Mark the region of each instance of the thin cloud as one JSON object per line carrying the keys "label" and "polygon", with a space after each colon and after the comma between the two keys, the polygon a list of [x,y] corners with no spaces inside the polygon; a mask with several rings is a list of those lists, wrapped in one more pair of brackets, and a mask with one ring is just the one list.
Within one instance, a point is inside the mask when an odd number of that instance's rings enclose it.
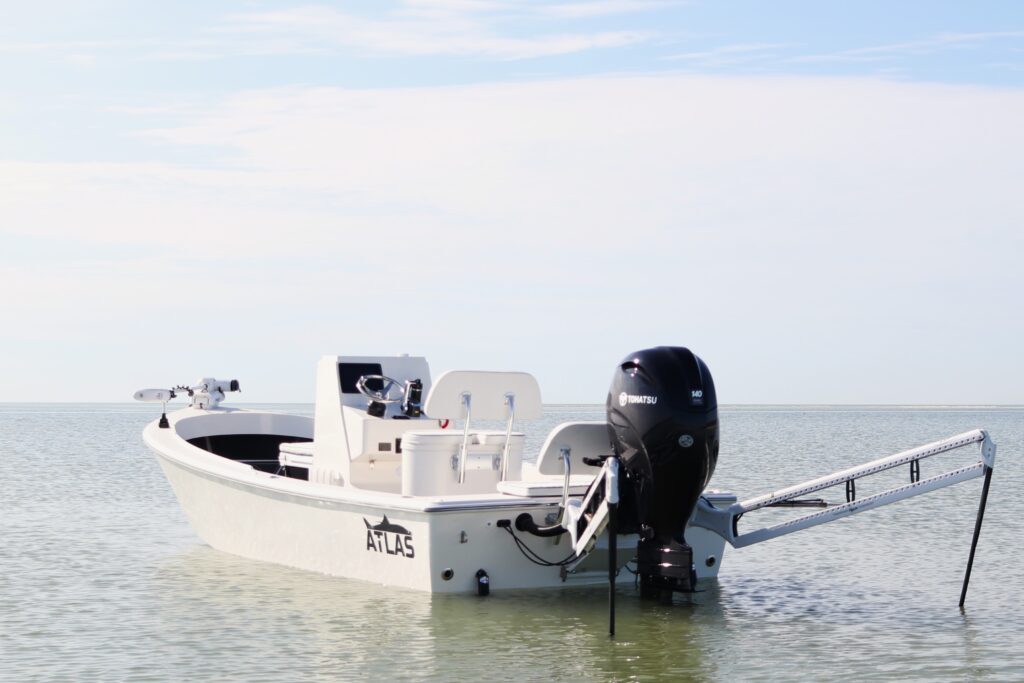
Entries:
{"label": "thin cloud", "polygon": [[621,0],[595,0],[552,4],[517,1],[487,2],[472,0],[407,0],[367,15],[323,5],[307,5],[271,11],[233,13],[188,34],[111,40],[21,41],[0,41],[0,53],[56,55],[75,63],[113,55],[120,59],[141,59],[149,61],[195,61],[245,56],[290,55],[334,56],[346,52],[389,57],[410,57],[436,55],[472,57],[499,60],[523,60],[632,45],[653,40],[657,32],[644,29],[574,30],[573,21],[611,15],[646,14],[678,5],[672,0],[644,0],[632,3]]}
{"label": "thin cloud", "polygon": [[547,4],[542,3],[531,6],[539,14],[548,16],[570,18],[584,18],[622,14],[629,14],[661,10],[680,6],[686,3],[675,1],[661,1],[599,0],[588,2],[582,2]]}
{"label": "thin cloud", "polygon": [[1020,62],[993,62],[985,65],[990,68],[999,69],[1016,72],[1024,72],[1024,65]]}
{"label": "thin cloud", "polygon": [[1024,38],[1024,31],[1000,31],[996,32],[956,33],[941,34],[927,39],[849,49],[835,52],[792,57],[787,61],[809,63],[832,62],[863,62],[880,61],[905,56],[915,56],[933,54],[937,52],[956,49],[975,48],[984,43],[1002,39]]}
{"label": "thin cloud", "polygon": [[576,2],[537,2],[530,0],[404,0],[395,14],[405,15],[432,16],[444,15],[451,16],[473,14],[503,15],[507,17],[537,17],[582,18],[643,13],[668,9],[686,4],[683,0],[583,0]]}
{"label": "thin cloud", "polygon": [[279,11],[233,15],[226,24],[210,31],[233,39],[235,51],[270,53],[355,50],[378,55],[413,56],[440,55],[476,56],[499,59],[526,59],[579,52],[592,49],[619,47],[650,40],[652,33],[641,31],[564,32],[526,36],[509,36],[501,31],[505,16],[500,14],[485,16],[474,5],[469,11],[452,11],[450,3],[430,4],[430,12],[400,12],[375,20],[320,5]]}
{"label": "thin cloud", "polygon": [[[150,358],[180,352],[181,341],[166,329],[215,330],[202,340],[236,351],[239,339],[268,351],[287,340],[296,356],[313,356],[344,341],[370,347],[394,344],[395,324],[410,332],[403,341],[446,363],[501,363],[530,353],[552,400],[588,400],[607,391],[606,375],[585,368],[590,356],[619,358],[623,350],[676,338],[719,354],[721,387],[736,401],[1020,402],[1021,357],[1014,343],[1024,332],[1014,296],[1022,289],[1024,199],[1018,191],[1024,93],[999,88],[909,84],[858,78],[701,78],[672,75],[394,89],[284,88],[235,94],[158,125],[153,163],[0,163],[0,240],[34,252],[29,264],[8,247],[0,256],[0,282],[19,296],[0,298],[0,316],[33,322],[11,333],[24,341],[12,356],[27,368],[44,363],[54,334],[71,343],[103,343],[127,359],[143,347]],[[568,327],[591,345],[552,353],[543,333]],[[23,401],[42,397],[36,377],[12,372],[6,391]],[[966,311],[999,327],[1000,336],[979,325],[946,335],[950,311]],[[828,371],[797,389],[791,380],[824,348]],[[873,367],[903,368],[912,353],[918,366],[880,388]],[[70,244],[94,255],[88,264],[68,248],[56,259],[49,247]],[[629,310],[637,325],[608,325],[615,310]],[[165,145],[190,151],[187,163],[160,154]],[[238,368],[243,377],[265,372],[256,363]],[[674,297],[683,302],[680,315],[664,315]],[[512,323],[493,325],[499,312]],[[367,332],[353,343],[351,328]]]}
{"label": "thin cloud", "polygon": [[86,68],[94,66],[97,62],[98,58],[96,54],[76,53],[67,55],[66,60],[71,64],[78,67]]}
{"label": "thin cloud", "polygon": [[49,53],[59,51],[103,50],[134,45],[139,45],[139,43],[131,43],[108,41],[89,41],[75,40],[73,41],[52,41],[18,42],[14,41],[0,42],[0,53]]}
{"label": "thin cloud", "polygon": [[703,51],[699,51],[670,55],[662,58],[667,61],[681,61],[708,66],[719,66],[753,62],[777,58],[777,51],[793,45],[789,43],[754,43],[750,44],[741,44],[727,45]]}

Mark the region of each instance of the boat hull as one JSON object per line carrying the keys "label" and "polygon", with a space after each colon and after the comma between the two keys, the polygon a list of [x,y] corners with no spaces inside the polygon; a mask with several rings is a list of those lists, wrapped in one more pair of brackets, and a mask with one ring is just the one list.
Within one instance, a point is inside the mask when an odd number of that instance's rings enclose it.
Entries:
{"label": "boat hull", "polygon": [[[285,415],[277,419],[262,413],[258,418],[238,416],[220,423],[184,423],[181,416],[169,430],[150,425],[144,433],[193,528],[202,540],[216,549],[236,555],[322,573],[421,591],[451,593],[476,592],[479,570],[487,572],[492,590],[544,588],[607,582],[607,556],[603,540],[583,563],[568,573],[558,566],[540,566],[526,558],[501,522],[528,511],[539,522],[558,511],[557,497],[527,498],[502,494],[420,499],[389,493],[317,484],[260,471],[220,457],[188,443],[187,438],[201,426],[223,434],[255,420],[266,433],[302,433]],[[724,549],[722,538],[696,526],[686,533],[692,546],[699,579],[716,577]],[[535,554],[552,562],[563,560],[571,554],[567,536],[542,538],[516,533]],[[637,538],[620,537],[619,563],[624,564],[633,554]],[[618,580],[632,583],[633,575],[623,570]],[[190,416],[194,420],[213,414]]]}

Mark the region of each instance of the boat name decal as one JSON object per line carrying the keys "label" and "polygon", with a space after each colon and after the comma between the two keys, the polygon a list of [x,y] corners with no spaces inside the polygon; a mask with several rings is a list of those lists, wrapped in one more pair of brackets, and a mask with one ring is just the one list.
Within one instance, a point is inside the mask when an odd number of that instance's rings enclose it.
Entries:
{"label": "boat name decal", "polygon": [[657,403],[659,397],[648,395],[634,395],[623,392],[618,396],[619,406],[625,406],[628,404],[640,404],[653,405]]}
{"label": "boat name decal", "polygon": [[366,529],[366,550],[393,555],[399,555],[411,559],[415,557],[415,552],[412,541],[412,533],[404,527],[390,522],[385,515],[380,523],[372,524],[364,518]]}

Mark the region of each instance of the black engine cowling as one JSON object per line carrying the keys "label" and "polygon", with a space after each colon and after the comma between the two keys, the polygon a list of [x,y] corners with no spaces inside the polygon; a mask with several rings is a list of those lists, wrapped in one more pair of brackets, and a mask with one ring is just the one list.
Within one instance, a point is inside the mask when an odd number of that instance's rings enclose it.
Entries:
{"label": "black engine cowling", "polygon": [[630,354],[616,369],[607,400],[607,418],[611,441],[621,464],[619,533],[639,533],[637,557],[642,593],[651,596],[666,591],[690,591],[693,587],[692,551],[684,538],[686,524],[715,469],[719,444],[716,394],[710,372],[702,360],[684,347],[657,347]]}

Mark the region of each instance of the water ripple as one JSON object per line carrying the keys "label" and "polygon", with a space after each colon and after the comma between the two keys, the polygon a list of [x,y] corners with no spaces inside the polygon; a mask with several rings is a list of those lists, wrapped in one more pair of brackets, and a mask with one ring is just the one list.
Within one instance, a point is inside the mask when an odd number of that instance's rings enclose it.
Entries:
{"label": "water ripple", "polygon": [[[722,453],[713,484],[750,495],[973,427],[988,427],[1001,450],[967,610],[956,607],[979,491],[974,483],[726,555],[721,580],[667,605],[639,601],[628,586],[618,590],[618,638],[606,637],[606,596],[603,588],[495,593],[489,598],[424,595],[254,562],[213,551],[193,535],[156,463],[140,442],[141,427],[153,417],[148,407],[104,405],[0,405],[0,473],[4,530],[0,567],[0,680],[262,681],[305,680],[564,680],[598,681],[831,679],[1024,681],[1024,613],[1019,605],[1024,581],[1024,502],[1017,494],[1023,483],[1024,412],[1019,408],[723,407]],[[599,406],[551,406],[526,443],[534,451],[552,424],[569,419],[602,419]],[[743,519],[746,526],[784,518],[786,512],[769,512],[761,522]],[[885,487],[907,475],[899,471],[876,485]],[[309,406],[289,406],[290,411],[309,413]]]}

